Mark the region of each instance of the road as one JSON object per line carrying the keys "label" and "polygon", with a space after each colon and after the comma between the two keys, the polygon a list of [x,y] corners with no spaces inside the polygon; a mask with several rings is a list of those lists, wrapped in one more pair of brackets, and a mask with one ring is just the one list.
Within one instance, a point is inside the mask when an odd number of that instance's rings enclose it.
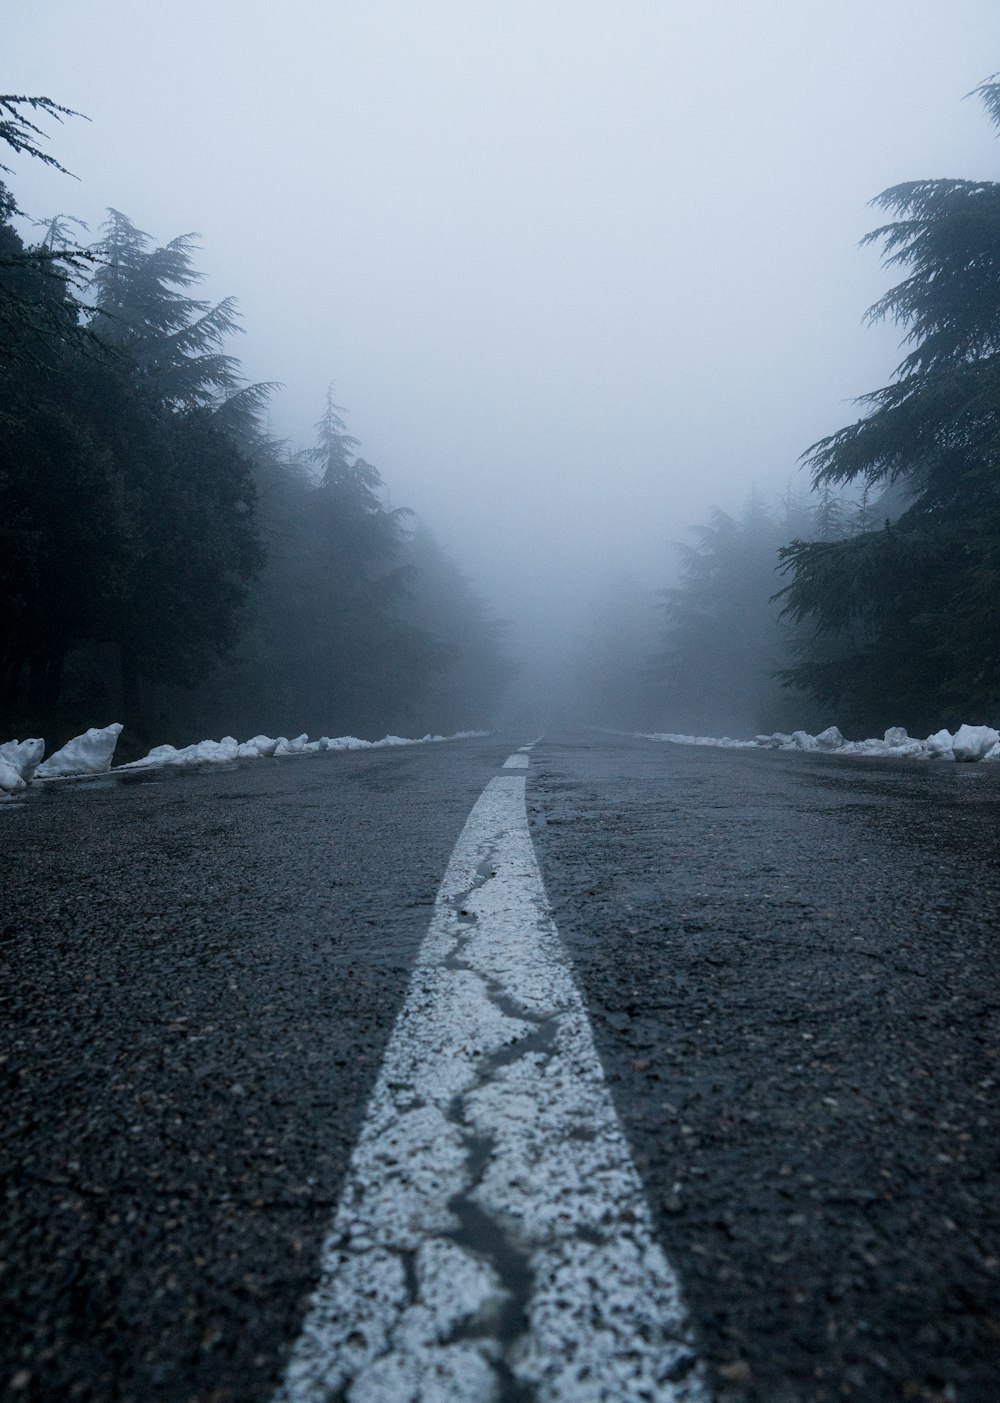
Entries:
{"label": "road", "polygon": [[[526,793],[530,831],[567,970],[582,1002],[573,1037],[592,1038],[600,1060],[588,1077],[604,1147],[623,1131],[632,1160],[609,1171],[615,1194],[629,1196],[624,1239],[652,1233],[653,1297],[678,1280],[684,1308],[661,1385],[617,1396],[712,1397],[719,1403],[830,1403],[834,1400],[993,1403],[1000,1395],[1000,1182],[996,1135],[1000,996],[1000,768],[694,748],[591,733],[547,736],[510,771],[503,764],[530,736],[269,761],[222,772],[103,779],[45,789],[0,809],[0,957],[3,961],[0,1282],[5,1398],[240,1403],[273,1398],[310,1329],[310,1296],[329,1264],[330,1236],[372,1137],[373,1112],[403,1092],[399,1040],[419,980],[433,979],[435,899],[458,861],[480,795]],[[448,908],[453,922],[475,923],[485,962],[498,860]],[[544,1359],[532,1375],[522,1350],[496,1373],[500,1398],[558,1396]],[[457,1243],[516,1278],[504,1244],[480,1242],[471,1208],[463,1227],[430,1245],[447,1255]],[[523,1326],[508,1297],[492,1328],[502,1350]],[[422,1060],[434,1070],[450,1055],[450,1021],[439,1014],[434,1055]],[[496,1002],[512,1020],[535,996],[523,982]],[[533,931],[503,903],[504,942]],[[463,979],[495,980],[494,965],[474,976],[464,959],[442,958]],[[481,1322],[460,1347],[490,1362]],[[516,981],[535,959],[528,945],[504,976]],[[313,1381],[298,1398],[341,1396]],[[555,1157],[546,1173],[578,1172]]]}

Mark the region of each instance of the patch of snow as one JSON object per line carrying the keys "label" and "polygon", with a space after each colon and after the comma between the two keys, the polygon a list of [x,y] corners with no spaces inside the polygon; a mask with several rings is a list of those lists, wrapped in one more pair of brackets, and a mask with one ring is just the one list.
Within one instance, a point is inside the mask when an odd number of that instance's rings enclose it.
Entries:
{"label": "patch of snow", "polygon": [[304,733],[291,740],[283,737],[279,739],[273,753],[279,756],[304,753],[308,742],[308,735]]}
{"label": "patch of snow", "polygon": [[26,782],[17,768],[6,760],[0,757],[0,794],[6,795],[17,791],[26,787]]}
{"label": "patch of snow", "polygon": [[36,738],[21,741],[13,740],[0,744],[0,794],[9,794],[25,788],[32,778],[44,754],[44,740]]}
{"label": "patch of snow", "polygon": [[104,728],[90,728],[83,734],[72,739],[63,747],[37,766],[34,773],[36,780],[105,773],[109,770],[118,738],[123,728],[122,723],[114,723]]}
{"label": "patch of snow", "polygon": [[1000,740],[1000,733],[987,726],[971,726],[964,723],[955,734],[952,743],[953,753],[957,761],[977,761],[984,758]]}
{"label": "patch of snow", "polygon": [[240,758],[248,758],[269,757],[273,755],[278,745],[278,740],[262,735],[256,735],[246,742],[241,743],[239,750]]}
{"label": "patch of snow", "polygon": [[992,727],[962,724],[954,734],[944,728],[923,740],[911,738],[904,727],[889,727],[881,740],[874,738],[856,741],[846,740],[838,728],[834,725],[815,736],[803,730],[788,733],[776,732],[770,735],[759,735],[750,741],[666,733],[634,733],[642,738],[679,744],[720,747],[817,751],[842,755],[889,756],[896,758],[920,758],[969,762],[982,761],[1000,761],[1000,732]]}
{"label": "patch of snow", "polygon": [[[649,739],[683,744],[729,748],[757,748],[758,742],[768,738],[755,738],[755,740],[738,740],[727,737],[717,738],[702,736],[693,736],[671,733],[655,733],[651,734],[635,733]],[[789,736],[782,739],[791,740]]]}
{"label": "patch of snow", "polygon": [[30,781],[44,754],[45,742],[38,737],[21,741],[14,740],[0,744],[0,759],[15,770],[26,783]]}
{"label": "patch of snow", "polygon": [[[242,743],[229,735],[218,741],[209,739],[181,748],[166,744],[155,747],[144,757],[115,767],[115,771],[197,767],[264,758],[307,755],[324,752],[413,745],[485,737],[488,731],[466,730],[447,736],[429,733],[418,740],[391,735],[374,742],[352,736],[324,737],[311,741],[305,733],[293,738],[258,735]],[[34,776],[43,780],[108,772],[122,725],[116,723],[104,728],[92,728],[71,741],[43,762],[44,743],[43,739],[13,740],[0,744],[0,797],[23,790]]]}
{"label": "patch of snow", "polygon": [[883,743],[886,753],[890,753],[895,756],[920,758],[927,754],[927,743],[910,737],[904,727],[889,727],[884,734]]}
{"label": "patch of snow", "polygon": [[290,739],[283,736],[276,738],[259,735],[241,743],[229,736],[220,741],[207,740],[179,749],[169,745],[155,747],[146,757],[115,768],[124,770],[195,766],[274,757],[299,756],[324,752],[419,744],[485,736],[489,732],[467,731],[452,736],[428,735],[416,740],[391,735],[374,742],[350,736],[332,738],[325,735],[311,742],[305,733]]}
{"label": "patch of snow", "polygon": [[207,740],[178,749],[170,745],[156,746],[147,756],[116,768],[121,770],[197,766],[197,765],[233,763],[240,755],[241,745],[230,735],[219,741]]}
{"label": "patch of snow", "polygon": [[927,754],[933,758],[941,758],[954,759],[952,745],[953,737],[949,731],[943,729],[928,737],[925,743]]}

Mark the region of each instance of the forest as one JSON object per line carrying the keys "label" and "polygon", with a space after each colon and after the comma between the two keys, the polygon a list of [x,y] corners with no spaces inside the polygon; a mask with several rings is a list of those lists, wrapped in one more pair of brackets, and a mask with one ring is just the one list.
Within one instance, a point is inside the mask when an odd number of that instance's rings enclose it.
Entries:
{"label": "forest", "polygon": [[[70,220],[51,219],[31,244],[17,230],[26,220],[7,184],[0,188],[0,731],[69,736],[100,717],[120,717],[136,753],[152,742],[186,743],[223,732],[408,733],[489,725],[511,672],[502,624],[423,524],[403,508],[389,508],[380,472],[361,457],[331,390],[307,446],[290,445],[267,434],[264,413],[273,385],[247,383],[229,346],[240,324],[236,301],[198,298],[197,238],[186,233],[161,244],[113,208],[96,242],[81,247]],[[43,145],[42,120],[75,117],[49,98],[0,97],[0,137],[9,149],[57,165]]]}
{"label": "forest", "polygon": [[[802,454],[812,487],[769,502],[757,491],[737,510],[715,509],[678,550],[679,578],[640,608],[621,584],[608,595],[603,612],[614,626],[592,630],[582,642],[576,671],[591,698],[608,697],[594,713],[630,726],[719,736],[837,725],[850,735],[869,736],[900,725],[921,736],[946,723],[1000,724],[1000,183],[966,179],[918,179],[886,189],[871,202],[891,217],[863,241],[882,248],[885,268],[905,275],[867,313],[868,322],[891,321],[902,329],[904,356],[891,383],[863,396],[858,420],[819,441]],[[994,126],[1000,127],[1000,83],[995,76],[974,90]],[[658,612],[659,646],[647,643]]]}
{"label": "forest", "polygon": [[[380,472],[363,458],[331,389],[307,444],[279,442],[264,427],[271,384],[247,383],[230,348],[240,322],[236,301],[199,298],[196,237],[186,233],[161,244],[113,208],[97,240],[83,247],[70,220],[49,219],[30,243],[12,190],[0,185],[0,731],[69,735],[98,716],[123,718],[134,747],[228,733],[435,731],[493,725],[514,672],[504,621],[498,620],[423,522],[389,503]],[[625,572],[596,593],[572,656],[553,686],[562,718],[590,725],[721,735],[834,725],[864,735],[901,725],[918,734],[950,722],[1000,723],[1000,429],[1000,184],[976,179],[918,179],[886,189],[871,202],[888,217],[866,237],[899,280],[866,314],[901,328],[903,357],[890,383],[862,397],[859,417],[803,453],[810,488],[713,510],[677,550],[677,574],[654,595]],[[9,150],[53,164],[41,123],[75,116],[48,98],[0,97],[0,137]],[[993,77],[975,89],[990,122],[1000,128],[1000,81]]]}

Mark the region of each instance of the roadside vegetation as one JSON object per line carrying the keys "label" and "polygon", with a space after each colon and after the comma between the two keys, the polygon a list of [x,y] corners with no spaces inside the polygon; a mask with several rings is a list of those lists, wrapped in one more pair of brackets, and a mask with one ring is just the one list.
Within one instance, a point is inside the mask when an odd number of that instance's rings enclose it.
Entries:
{"label": "roadside vegetation", "polygon": [[[0,182],[0,730],[67,736],[99,716],[123,718],[136,742],[188,742],[225,731],[326,733],[443,730],[490,725],[512,672],[502,626],[424,524],[389,503],[380,472],[363,458],[331,391],[305,444],[278,442],[265,428],[271,384],[247,384],[231,348],[240,324],[236,301],[200,299],[194,235],[158,242],[113,208],[96,241],[83,246],[73,220],[53,218],[28,242],[26,217]],[[938,178],[895,185],[872,202],[889,217],[865,238],[903,278],[868,310],[869,321],[893,321],[902,330],[903,358],[891,382],[859,400],[859,417],[802,454],[812,487],[771,502],[755,491],[741,507],[713,510],[679,551],[677,578],[655,595],[625,572],[597,594],[556,687],[576,721],[650,730],[739,735],[835,725],[866,736],[896,725],[924,735],[945,723],[1000,724],[1000,429],[1000,183]],[[0,144],[53,165],[42,124],[77,118],[47,98],[0,97]],[[991,123],[1000,127],[1000,78],[976,89]]]}
{"label": "roadside vegetation", "polygon": [[[872,735],[899,724],[922,736],[948,722],[997,726],[1000,714],[1000,183],[981,180],[914,180],[882,192],[872,203],[892,217],[863,240],[882,247],[885,266],[905,274],[866,314],[870,322],[890,320],[902,327],[904,356],[891,383],[862,397],[859,419],[811,446],[802,457],[813,489],[769,503],[755,492],[737,511],[715,510],[679,551],[679,580],[660,594],[661,642],[637,661],[635,644],[649,629],[641,610],[623,611],[617,635],[623,667],[614,673],[615,686],[630,702],[604,714],[676,732],[737,735],[837,725],[850,734]],[[976,89],[991,122],[1000,127],[1000,80],[993,78]],[[609,659],[598,650],[590,670],[594,692],[604,686]]]}
{"label": "roadside vegetation", "polygon": [[[868,311],[869,321],[891,320],[903,328],[906,352],[892,383],[863,397],[863,417],[811,447],[805,456],[817,490],[848,488],[892,495],[892,505],[859,531],[833,540],[794,540],[780,552],[788,581],[780,599],[790,619],[812,626],[793,665],[782,675],[837,711],[847,724],[873,724],[889,716],[919,731],[943,719],[993,722],[1000,713],[1000,427],[1000,184],[991,181],[939,179],[913,181],[887,189],[873,202],[893,218],[867,235],[865,243],[881,245],[886,266],[907,275]],[[994,125],[1000,126],[1000,82],[990,80],[977,90]]]}
{"label": "roadside vegetation", "polygon": [[[81,247],[75,222],[58,218],[41,225],[38,242],[25,241],[26,219],[9,188],[0,182],[0,727],[6,733],[73,734],[99,715],[124,720],[137,748],[153,740],[183,743],[231,730],[280,732],[289,726],[328,733],[451,728],[489,724],[509,672],[502,627],[435,540],[406,510],[388,507],[382,477],[361,457],[331,392],[306,447],[271,438],[263,414],[274,385],[246,383],[230,345],[241,324],[235,299],[209,302],[198,296],[197,239],[188,233],[161,244],[114,208],[95,242]],[[48,98],[0,97],[0,142],[58,167],[45,148],[42,122],[75,118]]]}

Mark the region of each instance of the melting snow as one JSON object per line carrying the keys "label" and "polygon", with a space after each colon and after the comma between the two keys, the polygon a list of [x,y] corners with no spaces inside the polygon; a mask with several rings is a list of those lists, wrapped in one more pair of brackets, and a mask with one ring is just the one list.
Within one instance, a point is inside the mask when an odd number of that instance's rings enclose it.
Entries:
{"label": "melting snow", "polygon": [[684,735],[672,733],[634,733],[648,739],[682,744],[744,749],[769,749],[817,751],[847,755],[889,756],[899,758],[929,758],[960,761],[1000,760],[1000,732],[990,727],[962,724],[954,734],[943,729],[923,740],[911,738],[903,727],[889,727],[882,739],[846,740],[838,728],[834,725],[815,736],[800,729],[790,734],[778,732],[769,735],[759,735],[751,740]]}
{"label": "melting snow", "polygon": [[118,738],[123,728],[122,723],[114,723],[104,728],[90,728],[82,735],[76,737],[36,767],[34,778],[47,779],[73,775],[100,774],[109,770]]}
{"label": "melting snow", "polygon": [[231,762],[235,760],[314,754],[328,751],[379,748],[389,746],[404,746],[483,736],[489,733],[480,731],[462,731],[450,736],[428,734],[418,739],[389,736],[374,742],[352,736],[332,737],[324,736],[311,741],[305,733],[291,739],[283,736],[276,738],[259,735],[241,743],[228,736],[219,741],[207,740],[179,749],[166,745],[154,748],[147,756],[119,767],[123,770],[191,766]]}
{"label": "melting snow", "polygon": [[[165,745],[154,747],[144,758],[116,767],[116,771],[165,768],[183,768],[281,756],[305,755],[334,750],[348,750],[412,745],[486,736],[489,732],[468,730],[448,736],[428,734],[418,739],[388,736],[373,742],[352,736],[332,737],[324,736],[311,742],[305,733],[294,738],[258,735],[243,743],[228,735],[219,741],[206,740],[181,748]],[[109,769],[122,725],[115,723],[102,729],[94,728],[75,738],[43,762],[44,740],[8,741],[0,745],[0,796],[24,789],[33,778],[44,780],[106,773]]]}
{"label": "melting snow", "polygon": [[36,738],[22,741],[13,740],[0,745],[0,792],[11,792],[25,787],[32,777],[44,753],[44,740]]}

